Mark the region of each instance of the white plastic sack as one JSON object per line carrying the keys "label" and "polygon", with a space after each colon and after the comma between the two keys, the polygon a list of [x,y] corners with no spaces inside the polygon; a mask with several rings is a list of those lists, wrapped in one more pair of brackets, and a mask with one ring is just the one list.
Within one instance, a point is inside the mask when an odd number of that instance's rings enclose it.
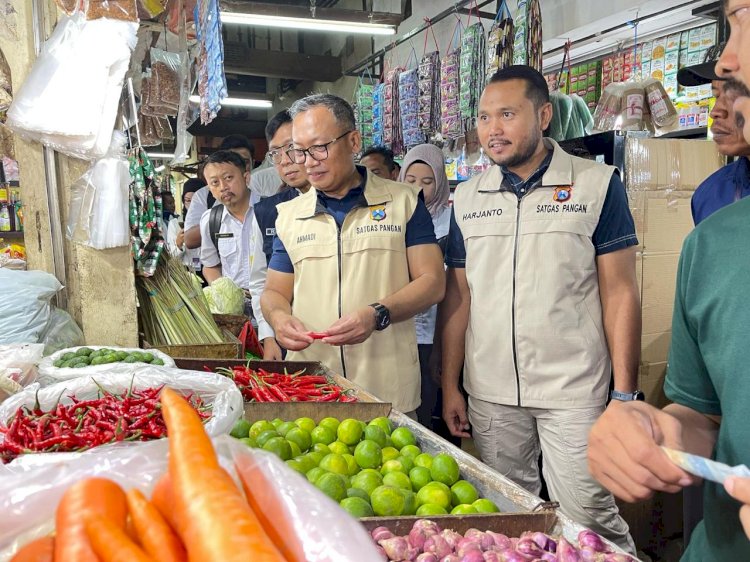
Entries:
{"label": "white plastic sack", "polygon": [[0,345],[0,403],[11,395],[21,391],[35,381],[37,376],[36,363],[41,359],[44,346],[40,344],[13,344],[9,345]]}
{"label": "white plastic sack", "polygon": [[141,371],[145,367],[151,367],[150,364],[141,362],[135,363],[111,363],[99,365],[95,365],[79,368],[63,368],[55,367],[53,363],[67,353],[74,353],[82,347],[94,350],[107,349],[131,353],[136,352],[148,353],[162,360],[166,368],[175,368],[175,362],[171,357],[160,351],[152,349],[127,348],[104,346],[81,346],[63,349],[43,358],[39,363],[38,370],[41,381],[44,385],[100,373],[112,373],[130,375]]}
{"label": "white plastic sack", "polygon": [[85,14],[78,12],[70,16],[62,16],[51,36],[45,43],[27,78],[17,93],[8,113],[7,126],[26,139],[38,141],[59,151],[77,158],[95,159],[105,154],[110,142],[124,79],[136,41],[137,23],[108,19],[86,20]]}
{"label": "white plastic sack", "polygon": [[67,239],[98,249],[105,249],[130,245],[130,232],[128,215],[130,174],[128,162],[125,153],[128,138],[121,132],[115,131],[112,135],[111,143],[106,155],[95,162],[71,187],[71,195],[66,233]]}
{"label": "white plastic sack", "polygon": [[69,313],[64,310],[54,307],[53,306],[49,321],[44,331],[40,336],[41,342],[44,347],[44,353],[48,355],[65,348],[81,345],[85,342],[83,333]]}
{"label": "white plastic sack", "polygon": [[[140,444],[127,449],[102,448],[69,457],[47,455],[44,461],[34,466],[0,466],[0,511],[3,515],[0,525],[0,562],[7,562],[20,547],[32,540],[50,533],[54,528],[54,513],[63,494],[68,487],[84,478],[99,476],[113,480],[125,489],[137,488],[149,495],[156,482],[167,469],[168,444],[166,440]],[[382,561],[372,540],[359,522],[272,454],[249,448],[228,436],[213,439],[221,464],[237,479],[236,465],[272,483],[264,493],[274,508],[274,513],[285,513],[286,521],[270,521],[273,525],[291,523],[291,532],[281,536],[288,537],[287,545],[296,554],[304,551],[304,557],[293,559],[311,562],[378,562]]]}
{"label": "white plastic sack", "polygon": [[[205,424],[206,433],[213,436],[229,433],[236,422],[244,412],[244,404],[242,396],[233,381],[218,374],[156,367],[141,366],[139,370],[129,372],[115,371],[77,378],[42,388],[35,384],[12,396],[0,405],[0,426],[7,426],[7,421],[22,406],[33,408],[38,400],[42,410],[47,411],[53,408],[57,403],[68,404],[72,403],[70,396],[83,400],[96,399],[100,394],[102,388],[113,393],[122,393],[130,388],[143,389],[167,386],[185,394],[191,393],[201,398],[207,406],[211,407],[212,416]],[[9,464],[24,464],[26,459],[40,456],[57,455],[57,453],[39,453],[19,457]],[[133,447],[133,442],[122,442],[102,447]],[[0,433],[0,444],[4,439],[4,434]]]}
{"label": "white plastic sack", "polygon": [[5,298],[0,299],[0,344],[23,343],[39,343],[41,336],[47,327],[52,311],[51,298],[63,287],[54,276],[42,271],[20,271],[0,268],[0,284]]}

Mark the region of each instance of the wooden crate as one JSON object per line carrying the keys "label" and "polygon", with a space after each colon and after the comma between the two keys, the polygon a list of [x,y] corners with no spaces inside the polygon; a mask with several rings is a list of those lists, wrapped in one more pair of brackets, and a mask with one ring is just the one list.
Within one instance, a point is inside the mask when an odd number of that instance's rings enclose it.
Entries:
{"label": "wooden crate", "polygon": [[186,358],[190,359],[199,358],[226,359],[235,359],[241,357],[242,344],[230,331],[222,330],[225,341],[221,343],[210,344],[164,345],[153,345],[143,339],[143,349],[156,349],[168,355],[176,360]]}

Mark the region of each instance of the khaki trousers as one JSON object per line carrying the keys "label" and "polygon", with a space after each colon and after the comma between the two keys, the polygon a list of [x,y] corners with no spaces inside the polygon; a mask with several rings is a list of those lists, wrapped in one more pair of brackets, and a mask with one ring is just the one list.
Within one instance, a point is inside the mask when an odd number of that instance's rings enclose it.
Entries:
{"label": "khaki trousers", "polygon": [[626,523],[620,515],[612,495],[601,486],[589,473],[587,462],[587,440],[590,429],[605,407],[551,410],[500,405],[469,397],[468,417],[472,427],[473,438],[484,462],[531,493],[539,495],[541,488],[538,466],[539,453],[543,454],[543,475],[553,501],[559,502],[562,512],[578,523],[604,536],[634,556],[635,548]]}

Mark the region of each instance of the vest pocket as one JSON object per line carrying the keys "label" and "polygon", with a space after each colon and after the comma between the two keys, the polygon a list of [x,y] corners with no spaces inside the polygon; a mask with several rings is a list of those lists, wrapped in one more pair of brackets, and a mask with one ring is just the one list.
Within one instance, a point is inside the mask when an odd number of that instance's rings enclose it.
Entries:
{"label": "vest pocket", "polygon": [[292,262],[295,265],[301,261],[306,259],[317,258],[329,258],[337,255],[337,246],[334,242],[333,244],[312,244],[287,248],[287,251]]}

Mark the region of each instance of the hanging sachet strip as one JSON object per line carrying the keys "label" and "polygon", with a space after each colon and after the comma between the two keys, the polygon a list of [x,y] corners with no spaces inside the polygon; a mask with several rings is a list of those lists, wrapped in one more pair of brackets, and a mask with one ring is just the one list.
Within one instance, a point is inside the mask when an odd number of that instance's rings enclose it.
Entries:
{"label": "hanging sachet strip", "polygon": [[208,124],[215,118],[221,108],[221,103],[228,95],[227,86],[224,71],[224,51],[218,0],[198,0],[195,9],[195,17],[196,33],[199,44],[198,89],[201,99],[200,106],[201,124]]}
{"label": "hanging sachet strip", "polygon": [[354,102],[357,127],[362,137],[362,145],[364,149],[368,148],[374,144],[373,137],[373,116],[374,94],[376,87],[368,66],[359,78]]}
{"label": "hanging sachet strip", "polygon": [[455,139],[463,135],[463,130],[460,115],[459,101],[460,87],[459,75],[460,53],[460,41],[462,22],[458,17],[457,21],[448,50],[440,63],[440,87],[441,109],[441,134],[445,140]]}
{"label": "hanging sachet strip", "polygon": [[527,39],[528,65],[542,73],[543,65],[543,46],[542,23],[542,16],[540,2],[539,0],[529,0],[527,26],[528,26]]}
{"label": "hanging sachet strip", "polygon": [[485,58],[485,41],[484,30],[480,21],[467,27],[463,36],[460,59],[460,90],[459,104],[461,118],[464,124],[464,130],[469,130],[473,128],[473,123],[478,113],[478,105],[482,90],[484,86]]}
{"label": "hanging sachet strip", "polygon": [[518,0],[517,8],[513,19],[514,25],[513,65],[523,65],[528,64],[528,54],[527,50],[528,44],[528,5],[527,0]]}
{"label": "hanging sachet strip", "polygon": [[486,67],[485,80],[489,81],[496,72],[513,64],[514,40],[514,23],[509,9],[505,0],[503,0],[487,38],[487,62]]}

